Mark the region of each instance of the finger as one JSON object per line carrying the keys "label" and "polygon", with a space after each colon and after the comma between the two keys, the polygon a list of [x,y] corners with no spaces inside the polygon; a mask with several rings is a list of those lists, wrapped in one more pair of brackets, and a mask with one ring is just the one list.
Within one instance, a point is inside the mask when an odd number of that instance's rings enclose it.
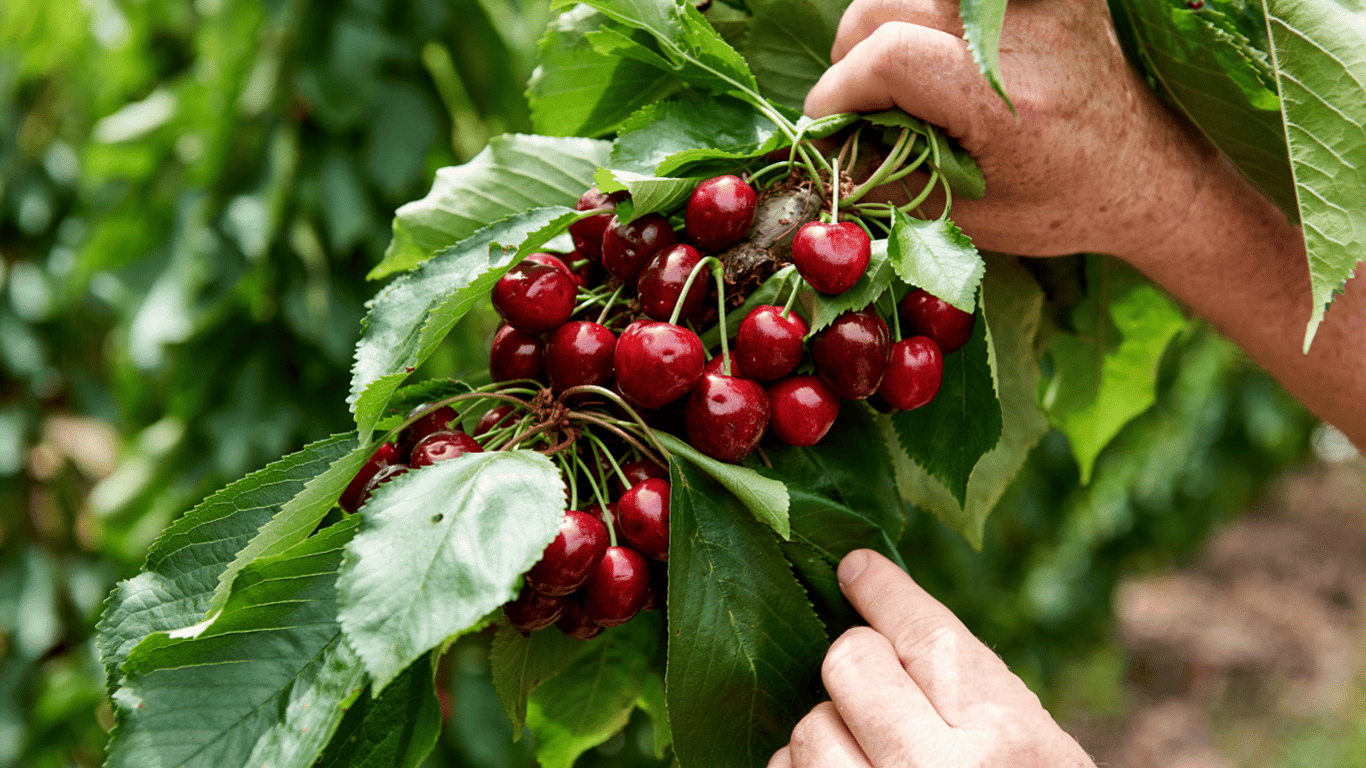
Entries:
{"label": "finger", "polygon": [[881,25],[890,22],[906,22],[936,29],[958,37],[963,37],[963,27],[957,3],[938,0],[855,0],[846,10],[841,19],[831,54],[832,61],[837,62],[844,58],[852,48],[868,37]]}
{"label": "finger", "polygon": [[969,727],[982,706],[1038,706],[1038,700],[992,651],[979,641],[953,613],[923,590],[905,572],[884,557],[869,550],[859,550],[845,557],[838,571],[844,594],[874,630],[889,641],[902,666],[945,722],[954,727]]}
{"label": "finger", "polygon": [[775,753],[768,763],[767,768],[793,768],[793,764],[791,758],[790,749],[788,746],[784,746]]}
{"label": "finger", "polygon": [[793,731],[790,747],[792,768],[873,768],[852,734],[846,726],[832,702],[822,702],[797,724]]}
{"label": "finger", "polygon": [[951,738],[948,727],[917,684],[906,672],[895,650],[885,637],[866,627],[856,627],[845,632],[831,647],[822,666],[822,680],[842,720],[869,760],[875,765],[917,765],[911,758],[916,755],[939,754],[945,741]]}

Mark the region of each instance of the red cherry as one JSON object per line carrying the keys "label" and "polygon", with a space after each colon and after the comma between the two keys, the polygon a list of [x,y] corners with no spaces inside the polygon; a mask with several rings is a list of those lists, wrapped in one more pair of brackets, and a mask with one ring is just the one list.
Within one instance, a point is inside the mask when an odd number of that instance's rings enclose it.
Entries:
{"label": "red cherry", "polygon": [[[583,509],[584,513],[589,515],[600,522],[605,526],[607,525],[607,518],[604,514],[602,507],[598,503],[594,503]],[[615,521],[617,512],[617,502],[609,502],[607,506],[608,512]]]}
{"label": "red cherry", "polygon": [[813,338],[811,349],[817,372],[838,396],[845,399],[861,400],[875,393],[885,373],[891,348],[891,335],[886,323],[872,311],[845,312]]}
{"label": "red cherry", "polygon": [[528,587],[523,589],[516,599],[503,605],[503,611],[510,624],[525,634],[551,626],[566,612],[566,600],[562,597],[545,595]]}
{"label": "red cherry", "polygon": [[557,269],[577,282],[579,282],[577,275],[568,267],[564,260],[555,254],[544,252],[536,252],[525,257],[525,262],[530,262],[539,264]]}
{"label": "red cherry", "polygon": [[618,502],[618,532],[631,547],[648,557],[661,561],[668,560],[670,485],[666,479],[650,478],[634,485],[623,494]]}
{"label": "red cherry", "polygon": [[607,212],[601,214],[584,218],[569,225],[568,229],[576,251],[580,256],[595,262],[600,261],[603,235],[612,216],[611,212],[614,205],[627,197],[626,192],[616,192],[608,195],[593,187],[583,194],[574,207],[577,211],[601,210]]}
{"label": "red cherry", "polygon": [[425,437],[414,446],[410,465],[414,467],[424,467],[469,453],[483,452],[482,446],[465,432],[457,430],[447,430],[433,433]]}
{"label": "red cherry", "polygon": [[740,324],[733,352],[733,363],[738,365],[744,376],[765,382],[779,379],[791,373],[801,362],[805,354],[804,341],[809,329],[805,321],[794,312],[789,312],[787,317],[783,317],[781,308],[769,305],[761,305],[752,310]]}
{"label": "red cherry", "polygon": [[[641,460],[626,463],[621,465],[622,473],[627,477],[628,487],[634,486],[649,479],[656,478],[669,481],[669,470],[647,460]],[[614,482],[617,495],[624,493],[627,488],[622,487],[621,481],[618,477]]]}
{"label": "red cherry", "polygon": [[816,376],[799,376],[783,380],[771,385],[768,391],[771,413],[769,428],[784,443],[797,446],[811,446],[819,442],[832,426],[839,412],[839,399],[826,383]]}
{"label": "red cherry", "polygon": [[337,503],[346,513],[355,513],[363,500],[363,495],[370,480],[385,467],[399,462],[399,452],[395,443],[382,443],[363,465],[343,491]]}
{"label": "red cherry", "polygon": [[510,403],[499,403],[488,410],[478,421],[472,432],[473,437],[479,437],[500,426],[509,426],[513,423],[512,416],[517,409]]}
{"label": "red cherry", "polygon": [[379,486],[400,475],[407,473],[410,469],[407,465],[399,464],[391,464],[381,468],[365,485],[357,503],[358,508],[363,507],[368,499]]}
{"label": "red cherry", "polygon": [[901,320],[909,326],[908,333],[927,336],[937,344],[943,354],[950,354],[962,348],[970,338],[975,325],[975,314],[963,311],[919,288],[905,295],[899,305]]}
{"label": "red cherry", "polygon": [[685,222],[688,234],[701,248],[713,252],[719,252],[742,239],[747,233],[753,223],[757,206],[757,196],[754,190],[739,177],[732,175],[726,175],[708,179],[700,183],[691,194],[686,207]]}
{"label": "red cherry", "polygon": [[511,326],[530,334],[539,334],[554,330],[570,318],[576,302],[577,290],[574,279],[566,272],[541,264],[523,261],[512,268],[497,281],[492,292],[492,300],[495,310]]}
{"label": "red cherry", "polygon": [[617,385],[623,396],[637,405],[648,409],[659,408],[680,398],[691,390],[701,376],[705,358],[701,340],[689,329],[663,322],[646,322],[628,327],[617,341],[614,358]]}
{"label": "red cherry", "polygon": [[571,638],[583,641],[591,640],[602,632],[602,627],[589,618],[586,614],[581,600],[576,597],[566,600],[566,612],[556,623],[556,627],[563,633]]}
{"label": "red cherry", "polygon": [[754,380],[725,375],[704,375],[693,390],[685,405],[684,416],[689,442],[702,453],[722,461],[738,463],[751,453],[762,438],[769,420],[769,399],[762,386]]}
{"label": "red cherry", "polygon": [[608,548],[608,535],[602,523],[584,512],[571,510],[566,512],[555,538],[545,549],[541,559],[525,574],[526,581],[536,591],[550,595],[566,595],[576,590],[589,579]]}
{"label": "red cherry", "polygon": [[602,238],[602,265],[608,272],[628,285],[634,285],[640,272],[657,253],[676,244],[675,232],[663,215],[654,213],[643,216],[628,224],[621,224],[615,215],[611,219]]}
{"label": "red cherry", "polygon": [[562,326],[550,337],[545,354],[545,367],[550,381],[556,392],[580,385],[606,385],[611,381],[614,369],[614,354],[617,341],[616,336],[604,326],[592,321],[571,321]]}
{"label": "red cherry", "polygon": [[595,623],[606,628],[623,624],[640,611],[646,599],[649,585],[649,574],[648,561],[638,552],[624,546],[609,547],[582,590],[584,615]]}
{"label": "red cherry", "polygon": [[430,405],[425,403],[414,408],[408,413],[409,418],[425,411],[427,412],[403,430],[397,442],[400,456],[409,456],[414,445],[423,438],[435,432],[446,430],[451,421],[455,419],[457,414],[451,406],[445,406],[435,409],[430,409]]}
{"label": "red cherry", "polygon": [[833,294],[842,293],[856,284],[866,271],[870,261],[871,243],[869,236],[858,224],[851,222],[830,223],[808,222],[798,232],[792,244],[792,258],[798,272],[813,288],[824,293]]}
{"label": "red cherry", "polygon": [[490,351],[489,364],[490,377],[495,382],[499,382],[522,379],[542,380],[544,376],[543,361],[543,342],[536,336],[516,329],[509,325],[504,325],[495,333]]}
{"label": "red cherry", "polygon": [[899,410],[911,410],[929,403],[939,391],[943,375],[943,355],[933,340],[924,336],[917,336],[895,343],[892,347],[889,365],[878,393],[892,407]]}
{"label": "red cherry", "polygon": [[[684,286],[694,269],[704,257],[690,245],[680,244],[657,254],[640,273],[637,283],[637,288],[642,310],[645,315],[656,320],[666,320],[670,318]],[[695,317],[702,309],[711,279],[710,267],[702,269],[694,280],[680,311],[679,320]]]}

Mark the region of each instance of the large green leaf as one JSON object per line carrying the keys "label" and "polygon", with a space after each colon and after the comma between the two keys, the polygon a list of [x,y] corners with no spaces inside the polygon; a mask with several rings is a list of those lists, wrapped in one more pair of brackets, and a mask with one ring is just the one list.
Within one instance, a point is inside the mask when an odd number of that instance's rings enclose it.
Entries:
{"label": "large green leaf", "polygon": [[617,214],[620,221],[628,222],[650,213],[670,212],[684,205],[695,187],[703,178],[674,178],[640,174],[633,172],[601,168],[595,176],[596,187],[606,193],[625,191],[630,194],[631,214],[624,213],[622,205],[618,206]]}
{"label": "large green leaf", "polygon": [[395,215],[392,240],[381,263],[370,272],[368,279],[378,279],[412,268],[497,221],[529,209],[556,206],[571,207],[593,183],[592,173],[607,161],[610,143],[580,138],[557,138],[527,135],[501,135],[491,140],[486,148],[464,165],[439,169],[433,186],[425,197],[400,207]]}
{"label": "large green leaf", "polygon": [[750,158],[782,146],[776,124],[746,102],[724,97],[702,98],[694,97],[686,100],[672,100],[649,105],[633,115],[623,126],[613,145],[610,160],[611,167],[648,174],[671,175],[688,164],[709,160]]}
{"label": "large green leaf", "polygon": [[799,293],[798,302],[803,314],[808,320],[811,335],[816,334],[845,312],[862,310],[881,297],[890,286],[895,275],[889,257],[888,240],[873,240],[871,244],[871,258],[866,272],[853,287],[839,294],[825,294],[814,290],[804,283]]}
{"label": "large green leaf", "polygon": [[752,15],[743,51],[764,96],[794,109],[802,109],[807,93],[830,65],[830,53],[843,9],[849,4],[849,0],[751,0],[748,4]]}
{"label": "large green leaf", "polygon": [[1007,4],[1006,0],[960,0],[960,16],[964,25],[964,36],[975,62],[992,87],[1010,104],[1000,73],[999,47]]}
{"label": "large green leaf", "polygon": [[109,599],[99,626],[98,646],[111,686],[116,680],[116,672],[136,644],[152,633],[181,629],[204,621],[220,576],[236,556],[279,509],[303,490],[305,483],[345,455],[354,445],[353,435],[341,435],[317,442],[218,491],[166,529],[149,550],[142,574],[118,584]]}
{"label": "large green leaf", "polygon": [[1343,3],[1336,0],[1268,0],[1267,18],[1301,218],[1308,251],[1313,303],[1304,346],[1306,353],[1331,300],[1353,274],[1366,249],[1366,209],[1363,205],[1363,192],[1366,188],[1366,64],[1366,12],[1358,2]]}
{"label": "large green leaf", "polygon": [[516,595],[520,576],[535,563],[557,532],[565,507],[565,493],[559,472],[547,458],[528,450],[466,455],[400,476],[376,491],[360,512],[364,525],[349,545],[337,586],[339,620],[351,647],[360,655],[378,691],[418,657],[451,636],[464,630]]}
{"label": "large green leaf", "polygon": [[964,312],[974,311],[978,287],[985,272],[985,263],[968,237],[950,220],[928,220],[914,219],[899,211],[894,212],[892,233],[888,241],[888,256],[893,267],[903,280],[928,292]]}
{"label": "large green leaf", "polygon": [[666,675],[667,699],[675,752],[682,768],[763,766],[789,738],[793,726],[816,703],[821,660],[827,646],[825,631],[769,531],[746,515],[741,505],[717,484],[685,462],[672,463],[668,620],[671,628]]}
{"label": "large green leaf", "polygon": [[905,569],[896,547],[897,538],[871,518],[823,495],[789,485],[788,489],[792,502],[793,539],[811,548],[833,567],[848,553],[858,548],[869,548],[880,552]]}
{"label": "large green leaf", "polygon": [[520,737],[526,722],[527,705],[531,692],[564,669],[585,647],[583,642],[570,638],[554,627],[524,635],[518,630],[507,624],[500,626],[490,648],[489,659],[492,681],[512,728],[514,740]]}
{"label": "large green leaf", "polygon": [[391,396],[405,378],[431,355],[445,336],[476,303],[486,297],[498,279],[516,262],[565,230],[578,215],[564,206],[532,209],[482,229],[394,281],[369,302],[363,336],[357,345],[349,400],[362,438],[367,441]]}
{"label": "large green leaf", "polygon": [[109,768],[186,768],[268,764],[304,768],[313,764],[343,717],[343,706],[364,686],[364,670],[341,636],[336,618],[335,581],[344,546],[356,529],[355,520],[333,526],[281,555],[254,563],[240,572],[224,610],[196,635],[191,631],[151,635],[133,650],[122,668],[123,677],[114,698],[119,720],[109,751]]}
{"label": "large green leaf", "polygon": [[790,536],[791,530],[788,515],[789,502],[786,487],[782,482],[765,477],[748,468],[716,460],[703,454],[684,441],[664,432],[660,432],[656,435],[671,453],[682,457],[723,486],[741,502],[755,518],[771,528],[785,539]]}
{"label": "large green leaf", "polygon": [[376,698],[361,694],[351,706],[313,768],[416,768],[433,748],[441,730],[441,707],[435,693],[431,654],[419,658]]}

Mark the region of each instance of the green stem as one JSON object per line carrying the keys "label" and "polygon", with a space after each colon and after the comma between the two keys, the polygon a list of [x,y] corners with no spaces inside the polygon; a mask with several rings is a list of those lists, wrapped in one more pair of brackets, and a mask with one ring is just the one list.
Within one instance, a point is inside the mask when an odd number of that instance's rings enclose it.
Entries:
{"label": "green stem", "polygon": [[[570,509],[578,510],[577,473],[570,458],[566,458],[564,454],[556,454],[556,460],[560,467],[563,473],[568,479],[570,490]],[[578,454],[572,454],[574,457]]]}
{"label": "green stem", "polygon": [[872,175],[853,190],[846,198],[847,203],[851,203],[860,199],[869,191],[882,183],[888,174],[897,169],[906,158],[913,144],[910,129],[902,129],[892,150]]}
{"label": "green stem", "polygon": [[[723,267],[719,259],[712,257],[707,257],[698,262],[690,273],[676,302],[668,322],[676,325],[683,305],[696,278],[703,268],[714,265],[716,273],[719,275]],[[724,290],[721,295],[724,302]]]}
{"label": "green stem", "polygon": [[585,432],[595,446],[600,448],[620,480],[621,480],[623,487],[630,487],[629,480],[612,454],[596,435],[587,431]]}
{"label": "green stem", "polygon": [[604,323],[614,303],[624,288],[624,285],[618,287],[611,295],[608,299],[603,309],[599,315],[596,322],[600,325]]}
{"label": "green stem", "polygon": [[891,305],[890,313],[893,320],[894,336],[894,340],[898,342],[902,340],[902,333],[899,321],[899,314],[894,295],[890,289],[883,294],[888,298]]}
{"label": "green stem", "polygon": [[915,160],[905,164],[898,170],[884,179],[882,183],[887,184],[897,181],[918,170],[920,165],[923,164],[930,154],[930,148],[927,147]]}
{"label": "green stem", "polygon": [[[576,453],[575,460],[583,470],[585,477],[593,491],[593,495],[599,505],[609,534],[609,541],[611,546],[617,546],[614,518],[609,511],[607,498],[593,477],[593,473]],[[594,452],[596,456],[596,446]]]}
{"label": "green stem", "polygon": [[729,353],[725,306],[724,277],[720,269],[716,269],[714,273],[718,292],[719,312],[718,323],[720,330],[720,339],[722,350],[722,371],[725,376],[732,376],[731,363]]}
{"label": "green stem", "polygon": [[839,223],[839,191],[840,187],[839,164],[839,158],[836,157],[833,164],[832,174],[831,197],[832,206],[831,213],[831,219],[832,223]]}
{"label": "green stem", "polygon": [[[920,193],[911,202],[899,207],[902,212],[909,213],[919,207],[928,197],[935,185],[942,178],[935,169],[931,175],[930,179]],[[945,209],[946,213],[948,209],[947,203]]]}

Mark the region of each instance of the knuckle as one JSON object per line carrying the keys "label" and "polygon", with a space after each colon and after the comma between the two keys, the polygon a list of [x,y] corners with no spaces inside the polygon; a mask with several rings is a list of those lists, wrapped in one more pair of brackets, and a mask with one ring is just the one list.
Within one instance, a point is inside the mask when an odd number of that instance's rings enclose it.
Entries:
{"label": "knuckle", "polygon": [[805,716],[794,726],[790,741],[791,751],[796,754],[805,754],[811,752],[821,741],[821,735],[827,726],[828,712],[822,709],[822,704],[818,706]]}
{"label": "knuckle", "polygon": [[893,636],[893,643],[903,661],[915,658],[932,656],[961,646],[962,634],[959,628],[939,617],[934,616],[913,616],[902,619],[896,626]]}
{"label": "knuckle", "polygon": [[827,681],[834,679],[842,679],[865,664],[871,654],[870,641],[875,637],[879,637],[875,631],[867,627],[854,627],[843,633],[831,646],[822,662],[822,678]]}

